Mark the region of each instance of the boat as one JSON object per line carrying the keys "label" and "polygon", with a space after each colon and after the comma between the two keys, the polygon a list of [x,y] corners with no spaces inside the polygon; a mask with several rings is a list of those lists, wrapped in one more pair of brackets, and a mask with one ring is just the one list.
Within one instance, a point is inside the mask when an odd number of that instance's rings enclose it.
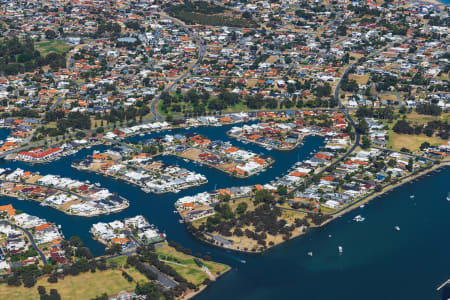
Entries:
{"label": "boat", "polygon": [[141,137],[142,137],[146,134],[142,133],[138,135],[140,136]]}
{"label": "boat", "polygon": [[186,162],[189,162],[189,160],[187,159],[182,159]]}
{"label": "boat", "polygon": [[241,263],[245,264],[247,262],[245,260],[241,260]]}
{"label": "boat", "polygon": [[353,220],[357,222],[362,222],[366,219],[360,215],[358,215],[354,217]]}
{"label": "boat", "polygon": [[309,252],[306,254],[312,257],[313,256],[313,252]]}
{"label": "boat", "polygon": [[400,227],[399,226],[395,226],[394,228],[396,231],[400,231]]}
{"label": "boat", "polygon": [[360,205],[360,208],[364,208],[365,207],[364,203],[363,205]]}
{"label": "boat", "polygon": [[449,200],[450,202],[450,192],[449,192],[446,198],[448,202]]}
{"label": "boat", "polygon": [[410,197],[411,199],[415,198],[415,195],[411,195]]}
{"label": "boat", "polygon": [[342,246],[338,246],[338,249],[339,253],[343,253],[343,249]]}
{"label": "boat", "polygon": [[179,223],[183,223],[185,222],[181,219],[180,218]]}

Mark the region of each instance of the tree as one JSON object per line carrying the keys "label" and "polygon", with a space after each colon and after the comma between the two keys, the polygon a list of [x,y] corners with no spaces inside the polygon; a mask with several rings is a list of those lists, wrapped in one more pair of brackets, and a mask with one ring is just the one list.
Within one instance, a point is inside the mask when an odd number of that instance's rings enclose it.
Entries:
{"label": "tree", "polygon": [[370,147],[371,146],[371,142],[369,138],[367,136],[363,136],[362,139],[361,148],[366,149]]}
{"label": "tree", "polygon": [[417,105],[416,110],[417,113],[422,114],[428,115],[439,116],[440,115],[442,111],[440,107],[438,105],[434,104],[424,103],[425,104],[421,104]]}
{"label": "tree", "polygon": [[96,133],[99,134],[103,133],[104,132],[104,128],[103,127],[99,127],[96,129]]}
{"label": "tree", "polygon": [[260,190],[256,192],[255,197],[255,202],[258,203],[273,203],[275,199],[271,192],[268,190]]}
{"label": "tree", "polygon": [[279,185],[277,188],[277,193],[280,195],[286,195],[287,193],[287,189],[285,185]]}
{"label": "tree", "polygon": [[107,249],[106,249],[105,253],[109,255],[113,254],[117,254],[122,252],[122,246],[119,244],[113,244],[112,246]]}
{"label": "tree", "polygon": [[368,127],[368,123],[364,120],[366,119],[362,119],[359,123],[357,127],[357,129],[360,134],[367,134],[369,129]]}
{"label": "tree", "polygon": [[408,163],[407,167],[406,167],[409,172],[411,172],[413,169],[413,165],[414,163],[412,158],[410,156]]}
{"label": "tree", "polygon": [[76,236],[71,236],[73,237],[70,237],[69,241],[72,246],[77,247],[82,247],[83,245],[83,243],[80,237]]}
{"label": "tree", "polygon": [[106,293],[102,293],[104,294],[97,296],[91,300],[108,300],[109,298],[107,294]]}
{"label": "tree", "polygon": [[375,192],[381,192],[383,188],[380,184],[377,184],[375,187]]}
{"label": "tree", "polygon": [[420,150],[422,150],[422,151],[428,148],[430,148],[431,144],[430,146],[430,143],[426,142],[423,142],[420,146]]}
{"label": "tree", "polygon": [[398,120],[396,124],[393,126],[393,130],[395,133],[404,134],[414,134],[414,128],[410,126],[410,124],[405,120]]}
{"label": "tree", "polygon": [[37,289],[39,294],[42,295],[46,294],[46,290],[44,286],[38,286],[38,287]]}
{"label": "tree", "polygon": [[57,36],[56,32],[52,30],[49,29],[45,31],[45,34],[46,38],[52,40],[56,38]]}
{"label": "tree", "polygon": [[241,204],[240,202],[236,209],[237,214],[242,214],[247,210],[248,206],[249,205],[245,202],[241,202]]}

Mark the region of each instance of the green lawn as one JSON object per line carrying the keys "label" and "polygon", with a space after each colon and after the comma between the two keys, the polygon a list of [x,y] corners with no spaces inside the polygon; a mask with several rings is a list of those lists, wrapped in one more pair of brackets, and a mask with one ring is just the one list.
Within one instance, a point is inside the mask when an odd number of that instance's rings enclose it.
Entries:
{"label": "green lawn", "polygon": [[[193,256],[182,253],[177,251],[166,243],[164,243],[160,248],[156,248],[156,252],[159,256],[160,259],[170,261],[173,263],[166,263],[174,268],[182,277],[196,285],[200,285],[208,277],[206,273],[202,271],[200,267],[195,263]],[[230,268],[226,265],[210,261],[201,260],[204,265],[206,265],[212,274],[220,274],[224,272]]]}
{"label": "green lawn", "polygon": [[41,54],[41,56],[45,56],[50,53],[54,52],[58,54],[62,54],[70,50],[71,46],[60,40],[44,40],[46,41],[42,41],[35,43],[35,47]]}

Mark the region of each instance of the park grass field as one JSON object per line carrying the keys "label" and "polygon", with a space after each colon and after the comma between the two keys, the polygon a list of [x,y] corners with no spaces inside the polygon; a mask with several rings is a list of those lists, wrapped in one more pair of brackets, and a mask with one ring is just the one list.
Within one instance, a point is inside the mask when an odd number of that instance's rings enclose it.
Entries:
{"label": "park grass field", "polygon": [[[159,258],[172,267],[184,278],[188,281],[198,286],[200,286],[203,282],[208,276],[195,262],[193,256],[185,254],[176,250],[175,248],[171,247],[166,243],[161,243],[156,248],[156,253],[158,254]],[[230,268],[226,265],[210,261],[206,261],[202,259],[200,259],[203,264],[209,269],[212,274],[217,275],[221,274]]]}
{"label": "park grass field", "polygon": [[71,49],[71,46],[60,40],[45,40],[47,41],[42,41],[35,43],[35,47],[39,52],[40,50],[41,56],[45,56],[52,52],[59,54],[65,53]]}
{"label": "park grass field", "polygon": [[[39,299],[39,295],[37,289],[38,286],[44,286],[49,294],[50,289],[56,289],[63,300],[69,300],[90,299],[102,294],[114,295],[122,291],[134,291],[136,284],[133,282],[129,282],[121,275],[122,271],[118,269],[113,270],[99,271],[93,273],[89,272],[81,274],[77,276],[66,276],[64,280],[60,280],[56,283],[47,283],[47,277],[43,277],[39,279],[34,287],[26,289],[23,285],[19,287],[11,287],[6,284],[0,284],[0,300],[20,299],[21,300],[32,300]],[[127,269],[126,271],[134,278],[132,274]]]}

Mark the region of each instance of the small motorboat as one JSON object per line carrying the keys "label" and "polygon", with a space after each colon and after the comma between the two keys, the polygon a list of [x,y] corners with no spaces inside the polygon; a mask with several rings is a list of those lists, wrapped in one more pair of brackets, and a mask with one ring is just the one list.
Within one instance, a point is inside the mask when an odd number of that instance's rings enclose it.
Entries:
{"label": "small motorboat", "polygon": [[343,253],[343,247],[342,246],[338,246],[338,251],[339,253]]}
{"label": "small motorboat", "polygon": [[354,217],[353,220],[357,222],[362,222],[366,219],[360,215],[358,215]]}
{"label": "small motorboat", "polygon": [[415,195],[410,195],[411,200],[412,199],[415,198]]}
{"label": "small motorboat", "polygon": [[313,256],[313,252],[308,252],[307,255],[312,257]]}
{"label": "small motorboat", "polygon": [[400,227],[399,226],[395,226],[394,228],[396,231],[400,231]]}
{"label": "small motorboat", "polygon": [[449,200],[450,202],[450,192],[449,192],[446,198],[448,202]]}

